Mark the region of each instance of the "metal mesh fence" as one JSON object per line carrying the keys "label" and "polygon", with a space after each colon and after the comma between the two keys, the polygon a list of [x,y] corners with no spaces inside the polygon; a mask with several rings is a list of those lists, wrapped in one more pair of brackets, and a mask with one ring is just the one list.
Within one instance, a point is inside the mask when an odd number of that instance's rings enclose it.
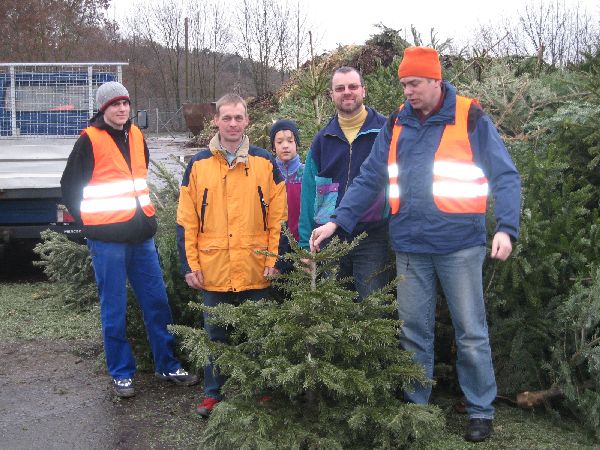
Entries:
{"label": "metal mesh fence", "polygon": [[13,138],[21,136],[33,137],[40,136],[71,137],[79,134],[97,109],[95,98],[97,88],[106,81],[122,81],[122,67],[128,63],[116,63],[0,63],[0,138]]}
{"label": "metal mesh fence", "polygon": [[165,133],[169,134],[185,132],[187,131],[182,111],[181,109],[177,111],[165,111],[158,108],[155,108],[147,110],[148,114],[149,126],[144,132],[146,134],[160,134]]}
{"label": "metal mesh fence", "polygon": [[157,97],[150,97],[146,98],[138,98],[134,103],[138,110],[147,110],[148,120],[148,128],[144,130],[144,134],[161,134],[178,133],[187,131],[183,114],[182,108],[177,109],[172,106],[172,102],[169,102],[168,99]]}

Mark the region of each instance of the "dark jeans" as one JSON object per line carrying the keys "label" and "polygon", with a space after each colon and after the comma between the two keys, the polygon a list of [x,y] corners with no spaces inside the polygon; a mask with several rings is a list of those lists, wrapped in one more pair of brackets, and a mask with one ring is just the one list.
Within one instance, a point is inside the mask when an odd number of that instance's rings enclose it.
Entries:
{"label": "dark jeans", "polygon": [[[202,291],[203,297],[204,306],[214,307],[222,303],[239,303],[247,300],[256,301],[268,297],[270,288],[261,289],[238,292],[224,292]],[[204,367],[204,387],[205,397],[210,397],[219,400],[222,398],[221,393],[221,388],[224,382],[224,379],[212,362]],[[204,328],[208,334],[210,340],[214,342],[227,342],[229,331],[224,327],[211,324],[209,320],[211,316],[206,312],[204,312]]]}
{"label": "dark jeans", "polygon": [[385,286],[391,279],[391,275],[389,245],[387,229],[383,232],[375,232],[368,235],[347,255],[340,259],[340,269],[339,276],[344,277],[353,276],[355,285],[350,288],[357,290],[360,299],[367,297],[370,293]]}

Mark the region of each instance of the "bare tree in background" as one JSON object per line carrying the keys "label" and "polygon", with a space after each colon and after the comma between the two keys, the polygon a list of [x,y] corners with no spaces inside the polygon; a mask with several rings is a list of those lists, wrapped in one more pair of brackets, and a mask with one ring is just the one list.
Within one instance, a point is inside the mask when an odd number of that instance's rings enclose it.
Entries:
{"label": "bare tree in background", "polygon": [[270,75],[270,69],[277,66],[278,58],[278,47],[280,43],[280,31],[284,29],[288,15],[286,9],[281,4],[267,0],[243,0],[242,8],[237,17],[236,27],[241,31],[236,44],[240,52],[248,62],[256,91],[259,97],[270,91],[271,84]]}
{"label": "bare tree in background", "polygon": [[308,21],[306,13],[302,12],[303,10],[300,5],[300,1],[298,1],[294,10],[293,9],[292,17],[295,33],[294,40],[295,68],[299,69],[303,60],[307,59],[310,55],[310,53]]}
{"label": "bare tree in background", "polygon": [[218,93],[218,88],[224,64],[232,50],[231,40],[232,40],[230,16],[222,9],[222,5],[214,1],[210,3],[198,3],[188,0],[191,19],[191,34],[193,62],[192,86],[195,93],[194,97],[196,101],[216,100]]}
{"label": "bare tree in background", "polygon": [[228,16],[223,10],[219,9],[219,4],[213,2],[209,8],[209,15],[210,23],[208,27],[210,31],[209,49],[210,53],[212,74],[211,75],[212,99],[216,101],[217,95],[217,84],[222,67],[227,55],[231,51],[230,44],[232,38],[231,31],[231,24]]}
{"label": "bare tree in background", "polygon": [[579,3],[572,7],[567,8],[564,2],[556,0],[545,4],[541,2],[537,3],[526,4],[524,12],[519,18],[520,28],[525,37],[525,49],[534,51],[540,61],[543,57],[551,66],[563,66],[569,62],[577,61],[581,56],[581,50],[590,50],[591,27],[592,29],[591,18],[585,10]]}
{"label": "bare tree in background", "polygon": [[126,72],[127,76],[126,84],[132,87],[130,91],[133,95],[132,100],[134,110],[140,109],[140,103],[141,97],[140,93],[142,89],[142,80],[150,80],[152,70],[147,66],[145,58],[145,46],[141,45],[139,35],[134,31],[125,42],[127,43],[127,60],[129,64]]}
{"label": "bare tree in background", "polygon": [[293,31],[290,10],[285,7],[280,10],[281,16],[280,20],[275,24],[278,28],[275,30],[277,42],[276,49],[276,57],[275,57],[280,76],[281,82],[283,82],[293,53]]}
{"label": "bare tree in background", "polygon": [[210,21],[207,4],[198,2],[191,5],[189,13],[190,21],[191,62],[191,96],[195,101],[199,101],[207,96],[209,91],[207,70],[208,62],[208,52],[207,48],[210,40],[210,34],[208,30],[208,24]]}
{"label": "bare tree in background", "polygon": [[499,20],[495,26],[488,26],[481,29],[478,34],[477,41],[481,47],[492,49],[489,56],[536,56],[539,63],[544,62],[556,67],[561,67],[581,60],[583,52],[593,51],[598,46],[600,33],[597,20],[593,20],[589,12],[579,3],[567,6],[563,0],[542,1],[536,0],[525,4],[516,21],[506,17]]}
{"label": "bare tree in background", "polygon": [[115,52],[115,43],[120,41],[117,26],[106,18],[106,12],[111,0],[1,0],[0,5],[0,58],[5,61],[74,61],[83,59],[87,60],[108,53]]}
{"label": "bare tree in background", "polygon": [[307,20],[306,14],[302,11],[299,1],[291,8],[288,3],[282,4],[281,13],[281,19],[276,25],[280,27],[277,30],[277,63],[282,83],[285,79],[286,75],[293,69],[298,69],[304,59],[307,59],[309,55]]}
{"label": "bare tree in background", "polygon": [[[262,94],[274,90],[293,68],[298,67],[308,54],[306,18],[298,0],[288,0],[296,5],[291,7],[283,0],[247,0],[227,5],[217,0],[201,2],[194,0],[137,0],[131,4],[120,0],[0,0],[0,57],[5,61],[87,61],[128,60],[129,64],[124,71],[124,78],[140,107],[176,112],[181,106],[185,92],[189,91],[189,100],[200,101],[213,100],[227,90],[236,89],[241,95]],[[123,8],[125,15],[119,25],[107,17],[111,3]],[[188,18],[188,50],[186,54],[184,22]],[[185,59],[190,63],[186,72]]]}
{"label": "bare tree in background", "polygon": [[184,54],[184,21],[185,15],[183,6],[178,0],[162,0],[151,8],[138,8],[131,26],[139,31],[140,35],[150,47],[155,56],[156,68],[159,72],[162,83],[161,89],[164,97],[168,102],[173,97],[174,105],[177,110],[181,107],[181,90],[183,77],[182,69]]}

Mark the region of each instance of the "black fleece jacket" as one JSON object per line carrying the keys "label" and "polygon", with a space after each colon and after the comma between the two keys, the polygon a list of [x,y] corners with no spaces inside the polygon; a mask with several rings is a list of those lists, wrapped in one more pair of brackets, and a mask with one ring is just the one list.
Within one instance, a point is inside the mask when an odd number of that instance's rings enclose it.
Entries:
{"label": "black fleece jacket", "polygon": [[[82,134],[77,141],[69,157],[61,179],[62,196],[66,207],[79,223],[81,223],[80,206],[83,194],[83,189],[91,179],[94,167],[94,156],[91,142],[87,134]],[[84,226],[83,231],[87,238],[109,242],[130,243],[140,243],[154,236],[157,228],[156,218],[145,216],[138,202],[137,210],[134,217],[125,222],[104,225]],[[129,144],[129,131],[132,124],[128,121],[122,130],[117,130],[109,126],[104,120],[103,115],[100,113],[90,120],[90,125],[108,132],[117,145],[131,170],[131,164]],[[146,166],[148,168],[149,158],[149,153],[147,145],[144,139]]]}

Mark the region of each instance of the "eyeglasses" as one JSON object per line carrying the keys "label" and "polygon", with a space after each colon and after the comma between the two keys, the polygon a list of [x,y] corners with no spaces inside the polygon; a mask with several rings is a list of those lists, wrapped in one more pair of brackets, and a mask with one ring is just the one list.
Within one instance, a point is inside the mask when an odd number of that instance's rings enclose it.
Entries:
{"label": "eyeglasses", "polygon": [[333,91],[337,93],[343,93],[346,89],[347,88],[351,91],[355,91],[362,87],[362,85],[360,84],[350,84],[346,86],[344,85],[338,85],[333,87]]}

